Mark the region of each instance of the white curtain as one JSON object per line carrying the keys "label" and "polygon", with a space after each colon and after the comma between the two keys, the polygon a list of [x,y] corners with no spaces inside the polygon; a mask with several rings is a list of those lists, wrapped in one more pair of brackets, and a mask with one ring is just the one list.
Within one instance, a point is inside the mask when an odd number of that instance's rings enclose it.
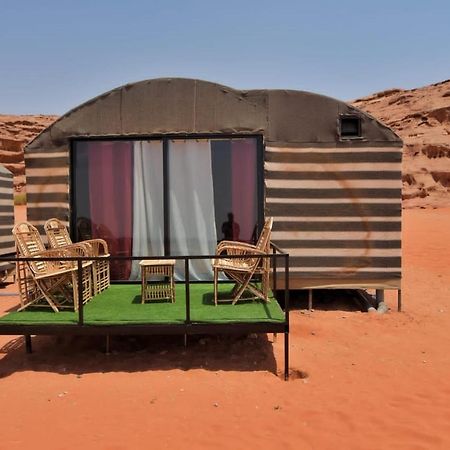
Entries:
{"label": "white curtain", "polygon": [[[163,150],[161,141],[135,141],[133,150],[134,154],[134,166],[133,173],[134,177],[133,196],[133,239],[132,252],[133,256],[164,256],[164,222],[163,199]],[[133,261],[130,280],[136,280],[140,278],[140,270],[139,261]]]}
{"label": "white curtain", "polygon": [[[214,254],[217,242],[214,205],[214,198],[210,142],[205,140],[193,140],[171,140],[169,144],[169,176],[170,230],[170,249],[172,255],[196,255]],[[211,260],[190,260],[190,276],[192,280],[212,280]],[[177,279],[184,279],[184,266],[181,262],[176,265],[175,275]]]}

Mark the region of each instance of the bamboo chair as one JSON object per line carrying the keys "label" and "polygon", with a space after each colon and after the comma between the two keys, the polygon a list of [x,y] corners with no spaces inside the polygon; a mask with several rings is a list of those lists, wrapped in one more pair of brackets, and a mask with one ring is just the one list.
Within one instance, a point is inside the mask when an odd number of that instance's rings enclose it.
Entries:
{"label": "bamboo chair", "polygon": [[[216,258],[212,263],[214,274],[214,301],[216,306],[218,302],[218,278],[219,272],[222,272],[234,281],[235,285],[232,291],[232,298],[226,300],[231,300],[233,305],[240,299],[246,290],[250,291],[254,296],[268,302],[270,262],[269,258],[263,258],[256,256],[269,254],[270,248],[270,236],[273,222],[273,218],[271,217],[266,219],[263,229],[256,245],[249,244],[235,241],[221,241],[216,248],[216,255],[241,255],[241,258]],[[261,275],[261,287],[258,287],[252,280],[257,275]]]}
{"label": "bamboo chair", "polygon": [[[66,227],[59,219],[51,218],[45,223],[44,227],[49,243],[52,248],[62,248],[73,245],[71,238]],[[93,286],[94,296],[106,289],[110,286],[110,270],[109,259],[93,261],[92,268]],[[93,257],[102,256],[109,257],[108,245],[104,239],[90,239],[76,243],[82,245],[86,250],[86,255]]]}
{"label": "bamboo chair", "polygon": [[[21,222],[14,226],[13,233],[16,244],[17,256],[22,257],[32,257],[36,259],[28,262],[18,261],[17,266],[18,280],[21,304],[19,311],[33,305],[37,306],[44,300],[56,313],[60,309],[68,306],[76,311],[79,305],[78,288],[78,270],[76,261],[44,261],[40,258],[50,258],[85,256],[83,248],[79,246],[63,249],[56,249],[46,250],[37,229],[27,222]],[[90,274],[92,262],[84,262],[82,266],[82,300],[84,304],[91,299],[92,288]]]}

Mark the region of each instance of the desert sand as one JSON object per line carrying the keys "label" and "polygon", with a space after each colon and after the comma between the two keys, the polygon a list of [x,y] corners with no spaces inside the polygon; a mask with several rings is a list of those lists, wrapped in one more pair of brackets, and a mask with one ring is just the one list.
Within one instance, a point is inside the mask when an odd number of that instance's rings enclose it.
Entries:
{"label": "desert sand", "polygon": [[[140,448],[251,449],[291,448],[296,449],[450,449],[450,266],[448,262],[450,247],[450,209],[412,209],[404,211],[403,312],[397,313],[395,292],[386,293],[391,312],[384,315],[373,315],[344,309],[304,311],[296,304],[291,314],[291,381],[283,382],[283,336],[273,342],[273,335],[253,337],[192,339],[186,350],[180,337],[112,338],[112,352],[108,356],[103,352],[104,340],[100,338],[72,337],[33,337],[34,354],[26,355],[22,337],[0,336],[0,404],[1,410],[0,449],[136,449]],[[0,297],[2,312],[17,304],[17,297]]]}
{"label": "desert sand", "polygon": [[[403,225],[403,313],[396,312],[396,292],[387,292],[387,302],[392,310],[384,315],[361,313],[337,301],[332,307],[303,311],[304,304],[295,303],[291,316],[290,351],[291,381],[283,381],[283,337],[273,341],[273,336],[192,338],[185,349],[181,337],[113,338],[110,355],[104,353],[104,339],[80,337],[33,337],[34,354],[26,354],[22,337],[0,336],[0,449],[137,449],[142,448],[257,449],[450,449],[450,267],[449,263],[450,241],[450,164],[449,130],[450,85],[448,81],[412,90],[393,89],[354,101],[355,106],[365,110],[393,128],[404,139],[403,192],[405,206]],[[0,116],[0,160],[14,172],[17,191],[25,187],[23,145],[54,120],[55,116]],[[18,300],[15,286],[0,290],[0,315],[14,308]]]}

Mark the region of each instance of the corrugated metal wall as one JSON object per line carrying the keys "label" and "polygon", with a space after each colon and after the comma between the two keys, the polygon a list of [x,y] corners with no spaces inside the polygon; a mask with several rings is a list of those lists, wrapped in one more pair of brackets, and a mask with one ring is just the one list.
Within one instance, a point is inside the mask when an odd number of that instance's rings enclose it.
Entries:
{"label": "corrugated metal wall", "polygon": [[50,150],[48,152],[45,148],[37,150],[33,149],[29,150],[25,153],[25,159],[27,186],[27,217],[30,222],[40,230],[42,236],[46,236],[43,230],[43,225],[49,218],[54,217],[64,220],[67,226],[69,218],[69,150],[65,147]]}
{"label": "corrugated metal wall", "polygon": [[[0,165],[0,245],[0,256],[5,256],[9,255],[14,256],[15,250],[15,245],[12,233],[12,229],[14,225],[14,198],[13,175],[7,169]],[[13,267],[14,263],[0,262],[0,273]]]}
{"label": "corrugated metal wall", "polygon": [[359,287],[386,287],[399,288],[401,276],[401,163],[402,153],[399,147],[289,148],[267,147],[265,160],[266,214],[274,216],[273,241],[290,254],[291,275],[290,284],[292,288],[319,287],[329,287],[335,285],[355,285]]}
{"label": "corrugated metal wall", "polygon": [[[345,286],[400,288],[401,269],[401,147],[338,147],[328,148],[316,147],[294,148],[266,147],[265,160],[266,214],[274,216],[273,241],[290,254],[291,288]],[[69,185],[68,150],[50,153],[30,151],[26,155],[28,202],[28,219],[41,229],[47,219],[54,216],[69,221]]]}

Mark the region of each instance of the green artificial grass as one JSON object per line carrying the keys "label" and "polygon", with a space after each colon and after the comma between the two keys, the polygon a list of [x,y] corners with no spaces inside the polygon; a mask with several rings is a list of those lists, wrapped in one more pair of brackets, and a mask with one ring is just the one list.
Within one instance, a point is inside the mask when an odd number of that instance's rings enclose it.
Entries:
{"label": "green artificial grass", "polygon": [[[89,325],[153,324],[181,324],[185,321],[186,309],[185,286],[181,284],[176,286],[176,300],[174,304],[167,301],[157,301],[141,304],[140,285],[112,285],[107,290],[93,298],[84,308],[84,324]],[[262,322],[284,322],[284,314],[275,298],[271,297],[268,304],[258,300],[243,300],[234,305],[226,303],[214,305],[212,284],[192,284],[190,288],[191,316],[191,322],[203,323]],[[55,313],[49,308],[30,308],[20,312],[12,312],[0,318],[0,324],[46,325],[51,324],[78,324],[78,313],[71,311],[62,311]],[[219,298],[226,297],[230,292],[232,284],[221,284],[219,288]]]}

